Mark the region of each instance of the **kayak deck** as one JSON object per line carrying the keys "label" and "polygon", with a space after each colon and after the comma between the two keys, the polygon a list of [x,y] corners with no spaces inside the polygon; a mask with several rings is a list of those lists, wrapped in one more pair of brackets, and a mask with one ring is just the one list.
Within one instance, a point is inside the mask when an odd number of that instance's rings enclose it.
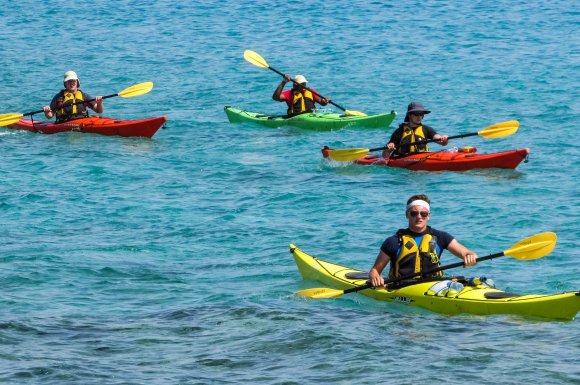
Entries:
{"label": "kayak deck", "polygon": [[138,137],[146,137],[151,138],[166,121],[168,117],[164,116],[135,120],[122,120],[99,116],[91,116],[91,117],[75,119],[62,123],[35,121],[24,119],[6,127],[12,129],[29,131],[34,133],[49,134],[54,134],[63,132],[74,131],[86,133],[91,133],[109,136]]}
{"label": "kayak deck", "polygon": [[[367,289],[359,292],[364,295],[381,301],[396,302],[427,309],[439,313],[451,315],[465,313],[480,315],[503,314],[512,314],[562,320],[573,320],[580,308],[580,292],[568,292],[548,295],[540,294],[520,295],[510,294],[483,284],[472,286],[465,286],[463,290],[450,296],[442,296],[438,295],[437,285],[441,285],[440,281],[431,281],[414,284],[395,289]],[[307,254],[291,243],[290,250],[302,277],[307,280],[316,280],[333,288],[342,290],[364,285],[367,281],[362,271],[353,269],[321,260]]]}
{"label": "kayak deck", "polygon": [[230,123],[246,123],[250,122],[272,128],[287,126],[291,126],[304,129],[319,130],[333,130],[350,127],[351,128],[357,127],[362,128],[387,128],[396,117],[396,112],[384,113],[376,115],[366,116],[353,116],[341,114],[333,112],[316,112],[307,113],[291,116],[275,116],[242,110],[228,106],[227,105],[224,109]]}
{"label": "kayak deck", "polygon": [[[355,164],[382,166],[401,168],[412,170],[435,171],[465,171],[475,169],[492,168],[515,169],[522,161],[527,162],[529,157],[529,148],[518,149],[495,153],[478,153],[474,147],[465,147],[465,148],[432,152],[418,153],[396,158],[385,158],[370,154],[354,161]],[[327,157],[329,148],[326,147],[322,149],[323,157]]]}

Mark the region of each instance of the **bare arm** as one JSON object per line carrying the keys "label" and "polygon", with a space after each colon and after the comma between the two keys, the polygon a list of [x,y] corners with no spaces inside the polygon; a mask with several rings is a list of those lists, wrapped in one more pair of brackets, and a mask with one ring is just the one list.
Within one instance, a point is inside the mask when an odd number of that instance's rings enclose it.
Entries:
{"label": "bare arm", "polygon": [[321,96],[316,93],[313,93],[314,99],[315,102],[323,106],[326,106],[330,101],[330,99],[319,97]]}
{"label": "bare arm", "polygon": [[274,92],[275,93],[271,96],[273,100],[282,102],[286,100],[285,99],[282,94],[283,89],[286,84],[290,79],[289,75],[284,75],[284,79],[282,81],[278,86]]}
{"label": "bare arm", "polygon": [[434,140],[438,143],[445,146],[448,144],[448,137],[447,135],[443,135],[436,133],[435,133],[432,138]]}
{"label": "bare arm", "polygon": [[477,254],[467,248],[458,242],[457,240],[453,239],[447,248],[451,253],[460,258],[464,260],[465,266],[471,266],[476,264]]}
{"label": "bare arm", "polygon": [[373,286],[374,287],[379,287],[384,285],[384,278],[380,275],[389,262],[391,258],[381,250],[377,256],[374,264],[369,273],[369,279]]}
{"label": "bare arm", "polygon": [[53,111],[52,111],[50,106],[44,106],[43,108],[44,114],[46,118],[51,119],[54,115]]}
{"label": "bare arm", "polygon": [[95,101],[90,104],[89,107],[94,111],[97,113],[103,113],[104,110],[102,102],[102,96],[96,96],[95,99]]}

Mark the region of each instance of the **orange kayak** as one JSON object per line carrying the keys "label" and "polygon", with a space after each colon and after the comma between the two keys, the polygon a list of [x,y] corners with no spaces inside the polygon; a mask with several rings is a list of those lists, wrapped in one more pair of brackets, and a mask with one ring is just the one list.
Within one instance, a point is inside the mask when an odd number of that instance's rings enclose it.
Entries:
{"label": "orange kayak", "polygon": [[25,130],[36,133],[49,134],[53,134],[70,131],[76,131],[86,133],[91,133],[109,136],[140,137],[146,137],[151,138],[166,121],[167,117],[163,116],[137,120],[122,120],[98,116],[91,116],[93,117],[81,118],[72,120],[62,123],[35,121],[24,119],[6,127],[12,129],[21,130]]}
{"label": "orange kayak", "polygon": [[[530,150],[528,148],[518,149],[503,152],[484,154],[486,153],[478,153],[474,147],[465,147],[465,148],[432,152],[417,153],[402,157],[388,159],[374,155],[367,155],[355,161],[355,163],[365,165],[373,165],[403,168],[413,170],[436,171],[463,171],[481,168],[497,168],[514,169],[523,161],[527,162]],[[323,157],[328,157],[328,152],[329,148],[322,148]]]}

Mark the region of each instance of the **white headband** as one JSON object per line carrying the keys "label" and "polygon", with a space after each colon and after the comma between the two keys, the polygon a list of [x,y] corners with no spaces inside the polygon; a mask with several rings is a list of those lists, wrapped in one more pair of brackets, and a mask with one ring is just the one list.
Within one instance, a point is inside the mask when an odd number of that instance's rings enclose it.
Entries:
{"label": "white headband", "polygon": [[420,206],[426,208],[429,212],[430,210],[430,206],[426,201],[422,200],[414,200],[407,205],[407,210],[414,206]]}

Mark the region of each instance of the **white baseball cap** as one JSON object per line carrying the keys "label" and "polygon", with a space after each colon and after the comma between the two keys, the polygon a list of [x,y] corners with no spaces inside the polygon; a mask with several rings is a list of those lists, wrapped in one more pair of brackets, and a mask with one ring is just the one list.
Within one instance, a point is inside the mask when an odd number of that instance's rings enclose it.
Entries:
{"label": "white baseball cap", "polygon": [[306,78],[302,75],[296,75],[294,79],[296,82],[302,84],[302,83],[306,83],[308,82]]}
{"label": "white baseball cap", "polygon": [[77,72],[71,71],[67,71],[64,75],[64,82],[66,82],[70,80],[77,80],[78,82],[78,77],[76,73]]}

